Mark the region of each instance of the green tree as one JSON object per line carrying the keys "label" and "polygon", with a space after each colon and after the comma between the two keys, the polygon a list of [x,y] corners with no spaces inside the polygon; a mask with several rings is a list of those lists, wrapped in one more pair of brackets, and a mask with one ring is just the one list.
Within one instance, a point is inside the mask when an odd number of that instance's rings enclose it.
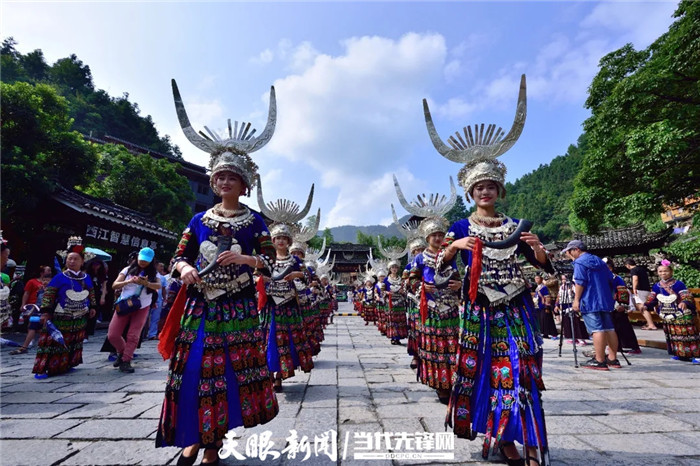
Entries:
{"label": "green tree", "polygon": [[445,216],[449,223],[451,225],[460,220],[467,218],[470,214],[469,210],[465,204],[464,200],[462,196],[458,196],[456,201],[453,207],[449,210]]}
{"label": "green tree", "polygon": [[174,231],[181,231],[190,219],[192,214],[187,202],[193,199],[193,194],[186,178],[177,173],[175,163],[145,155],[133,155],[120,145],[106,144],[99,147],[99,160],[97,164],[97,175],[93,182],[86,185],[83,190],[93,196],[109,199],[116,203],[151,216],[163,226]]}
{"label": "green tree", "polygon": [[49,73],[49,67],[45,60],[43,53],[40,49],[37,49],[21,57],[20,58],[20,62],[29,81],[33,83],[37,83],[45,81],[48,77]]}
{"label": "green tree", "polygon": [[49,69],[49,75],[53,83],[69,92],[73,94],[79,92],[92,92],[94,89],[90,68],[77,58],[76,54],[72,54],[68,57],[57,60]]}
{"label": "green tree", "polygon": [[365,234],[360,230],[358,228],[356,235],[356,244],[365,245],[369,246],[376,250],[377,247],[377,242],[375,237],[371,235]]}
{"label": "green tree", "polygon": [[664,205],[678,204],[685,198],[696,194],[700,185],[700,22],[700,2],[684,0],[680,3],[674,15],[676,20],[665,33],[645,50],[637,51],[629,44],[603,58],[600,63],[600,70],[591,84],[586,105],[593,114],[584,124],[589,143],[570,203],[572,212],[570,223],[575,229],[593,233],[602,225],[617,227],[649,219],[664,211]]}
{"label": "green tree", "polygon": [[20,81],[34,84],[41,83],[55,86],[58,93],[67,99],[69,104],[69,112],[74,121],[74,130],[100,138],[108,134],[151,150],[167,154],[182,161],[182,153],[167,135],[160,137],[150,116],[141,117],[138,104],[129,102],[126,92],[122,97],[112,98],[104,90],[95,90],[90,68],[74,55],[60,59],[50,66],[46,62],[42,51],[38,49],[24,55],[16,50],[16,41],[11,37],[4,40],[0,49],[0,66],[2,70],[2,82],[9,83]]}
{"label": "green tree", "polygon": [[334,242],[334,238],[329,228],[325,228],[322,234],[322,239],[326,239],[326,244],[328,245]]}
{"label": "green tree", "polygon": [[405,248],[407,239],[394,236],[387,237],[384,235],[375,236],[363,233],[359,228],[356,235],[356,244],[366,245],[372,248],[372,253],[374,258],[383,259],[385,258],[378,246],[378,237],[381,238],[381,243],[384,248]]}
{"label": "green tree", "polygon": [[17,81],[24,81],[28,79],[27,75],[21,62],[21,55],[15,48],[17,42],[11,37],[4,39],[0,48],[0,68],[2,72],[1,76],[3,82],[11,83]]}
{"label": "green tree", "polygon": [[68,102],[50,86],[43,84],[33,85],[22,82],[11,84],[1,83],[2,99],[1,111],[2,133],[0,149],[2,153],[2,214],[17,220],[23,213],[32,211],[40,201],[52,192],[58,184],[68,187],[84,184],[93,178],[95,165],[97,160],[96,153],[80,134],[72,130],[72,121],[68,113]]}

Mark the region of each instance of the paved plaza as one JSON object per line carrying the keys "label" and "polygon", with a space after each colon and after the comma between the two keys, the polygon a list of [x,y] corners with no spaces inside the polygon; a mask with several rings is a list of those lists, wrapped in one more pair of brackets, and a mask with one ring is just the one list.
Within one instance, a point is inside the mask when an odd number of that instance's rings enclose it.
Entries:
{"label": "paved plaza", "polygon": [[[245,456],[245,444],[259,444],[269,436],[272,451],[282,452],[292,429],[311,440],[311,456],[302,463],[303,451],[293,459],[286,453],[263,460],[247,457],[241,462],[230,455],[222,464],[388,465],[449,463],[458,464],[496,464],[501,458],[494,454],[490,463],[481,459],[482,436],[473,442],[455,439],[453,460],[356,460],[353,455],[362,450],[361,433],[401,433],[444,432],[445,407],[439,403],[434,391],[417,382],[404,346],[394,346],[372,326],[368,326],[357,316],[338,316],[328,330],[314,370],[285,381],[283,393],[279,394],[280,412],[268,425],[236,430],[237,454]],[[1,434],[0,451],[2,465],[162,465],[175,463],[179,448],[155,449],[154,442],[168,365],[156,353],[156,342],[147,340],[137,352],[134,375],[119,373],[99,350],[107,333],[103,329],[86,344],[83,364],[70,374],[36,381],[31,373],[35,350],[21,356],[8,356],[9,348],[1,349]],[[606,372],[574,368],[571,346],[566,344],[563,357],[558,357],[558,342],[546,341],[544,361],[544,405],[553,465],[700,465],[700,367],[669,360],[664,350],[643,347],[643,354],[629,357],[632,365]],[[337,453],[314,452],[314,437],[321,438],[332,430],[337,432]],[[348,303],[341,303],[340,313],[350,311]],[[658,330],[652,337],[663,339],[663,333]]]}

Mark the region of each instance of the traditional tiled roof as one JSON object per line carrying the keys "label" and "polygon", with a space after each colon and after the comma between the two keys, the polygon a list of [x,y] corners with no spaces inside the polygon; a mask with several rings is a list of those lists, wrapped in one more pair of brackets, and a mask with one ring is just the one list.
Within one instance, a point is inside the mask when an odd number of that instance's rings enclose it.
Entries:
{"label": "traditional tiled roof", "polygon": [[177,239],[179,235],[162,227],[154,220],[145,214],[139,212],[114,203],[104,199],[99,199],[77,191],[59,186],[53,194],[53,198],[60,203],[72,209],[77,212],[96,217],[130,227],[131,228],[143,231],[172,240]]}
{"label": "traditional tiled roof", "polygon": [[[595,235],[589,235],[578,233],[574,233],[574,238],[583,241],[586,245],[589,251],[598,255],[612,255],[642,253],[647,253],[651,249],[663,247],[669,237],[672,233],[674,229],[670,228],[657,232],[651,233],[647,232],[644,226],[640,224],[634,226],[617,229],[604,230]],[[567,243],[567,241],[554,243],[559,249],[563,249]]]}
{"label": "traditional tiled roof", "polygon": [[336,264],[353,264],[362,265],[367,264],[370,247],[371,246],[348,243],[332,243],[326,246],[326,248],[331,250],[331,255],[335,257]]}

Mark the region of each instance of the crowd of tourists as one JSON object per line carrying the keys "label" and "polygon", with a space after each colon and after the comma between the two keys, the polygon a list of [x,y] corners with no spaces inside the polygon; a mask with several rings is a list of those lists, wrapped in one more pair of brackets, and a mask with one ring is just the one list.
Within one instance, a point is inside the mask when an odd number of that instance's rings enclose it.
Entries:
{"label": "crowd of tourists", "polygon": [[[496,212],[496,200],[505,197],[505,165],[496,159],[517,141],[526,119],[525,79],[523,75],[514,125],[503,141],[491,129],[472,138],[471,128],[445,144],[437,134],[426,101],[424,107],[428,133],[437,151],[450,160],[464,164],[456,176],[468,199],[476,205],[473,214],[450,225],[445,216],[458,197],[451,179],[451,196],[430,195],[408,203],[395,179],[398,200],[409,213],[422,220],[399,225],[408,240],[406,250],[382,250],[385,260],[371,260],[351,298],[367,326],[373,325],[395,346],[404,340],[419,382],[435,389],[438,399],[448,406],[446,421],[458,438],[472,439],[484,433],[482,457],[497,449],[510,465],[546,465],[549,460],[542,396],[545,386],[542,372],[543,338],[565,338],[582,344],[592,339],[594,351],[582,367],[599,370],[621,367],[617,356],[621,346],[640,351],[626,315],[630,302],[644,311],[656,311],[663,319],[671,356],[693,362],[700,358],[692,299],[683,283],[674,279],[670,263],[659,265],[659,282],[651,287],[633,270],[632,292],[612,271],[613,265],[588,252],[582,241],[571,241],[561,253],[573,261],[573,276],[557,276],[551,258],[528,222]],[[155,446],[181,446],[177,465],[192,465],[203,449],[202,464],[219,464],[218,451],[228,431],[240,426],[251,427],[273,421],[279,410],[276,394],[296,371],[311,372],[337,305],[329,261],[305,244],[317,233],[320,210],[314,228],[301,226],[313,199],[313,187],[304,208],[286,199],[266,203],[252,153],[269,142],[275,127],[276,101],[273,87],[267,125],[256,138],[243,123],[224,140],[200,136],[192,129],[175,82],[173,89],[178,118],[188,140],[211,155],[210,186],[222,202],[193,216],[181,236],[168,272],[160,270],[152,249],[141,248],[110,286],[120,292],[109,326],[107,341],[116,354],[115,366],[127,373],[135,371],[130,362],[147,326],[146,338],[158,338],[158,351],[170,364]],[[62,269],[54,274],[41,267],[24,305],[36,304],[39,340],[34,372],[38,378],[63,374],[80,364],[89,319],[96,317],[107,286],[99,267],[85,266],[85,249],[76,237],[70,239]],[[257,187],[259,213],[239,201]],[[541,273],[532,285],[523,272],[522,259]],[[408,252],[411,258],[402,270],[399,258]],[[3,243],[3,268],[8,261],[9,248]],[[558,333],[555,316],[560,322],[564,335]],[[17,351],[27,352],[28,342]]]}

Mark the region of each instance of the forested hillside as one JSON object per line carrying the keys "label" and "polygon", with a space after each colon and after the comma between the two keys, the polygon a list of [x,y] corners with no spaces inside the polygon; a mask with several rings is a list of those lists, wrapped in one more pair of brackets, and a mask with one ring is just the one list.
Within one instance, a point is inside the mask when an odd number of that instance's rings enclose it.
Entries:
{"label": "forested hillside", "polygon": [[47,64],[42,51],[38,49],[24,55],[14,49],[17,44],[11,37],[4,40],[0,49],[0,58],[1,80],[5,83],[26,82],[32,84],[48,84],[55,88],[59,94],[69,101],[69,115],[73,120],[72,129],[99,138],[107,134],[139,145],[155,151],[182,158],[179,148],[171,142],[167,135],[161,137],[155,127],[150,115],[143,117],[137,104],[129,101],[127,93],[120,97],[112,97],[105,91],[94,87],[90,67],[82,62],[75,54],[60,59],[51,65]]}
{"label": "forested hillside", "polygon": [[585,139],[582,135],[577,144],[569,146],[566,154],[556,157],[548,165],[542,165],[531,173],[524,175],[513,183],[506,183],[507,196],[505,200],[501,200],[499,204],[499,210],[510,216],[527,219],[534,222],[533,231],[538,234],[544,243],[556,240],[572,238],[571,230],[568,223],[568,218],[570,213],[569,200],[573,192],[573,182],[580,168],[585,148]]}

